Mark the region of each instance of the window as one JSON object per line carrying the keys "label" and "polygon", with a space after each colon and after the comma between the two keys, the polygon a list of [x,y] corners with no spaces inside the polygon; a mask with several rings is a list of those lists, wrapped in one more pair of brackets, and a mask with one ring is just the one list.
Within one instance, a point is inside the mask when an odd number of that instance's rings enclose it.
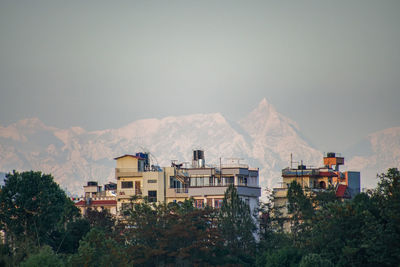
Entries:
{"label": "window", "polygon": [[204,208],[204,200],[202,199],[196,199],[195,202],[195,207],[198,208]]}
{"label": "window", "polygon": [[217,208],[221,208],[223,201],[222,199],[215,199],[214,202],[214,207]]}
{"label": "window", "polygon": [[239,185],[243,186],[247,186],[247,177],[239,176],[238,179],[239,177],[238,181],[239,179]]}
{"label": "window", "polygon": [[225,179],[225,185],[230,185],[234,183],[234,179],[232,176],[231,178],[227,177]]}
{"label": "window", "polygon": [[141,189],[141,185],[140,181],[135,181],[135,193],[136,195],[140,195],[142,194]]}
{"label": "window", "polygon": [[148,180],[148,183],[157,183],[157,180]]}
{"label": "window", "polygon": [[121,182],[121,188],[133,188],[133,182],[131,181],[127,181],[129,182]]}
{"label": "window", "polygon": [[179,188],[183,187],[181,186],[181,182],[177,180],[174,176],[170,176],[170,188]]}
{"label": "window", "polygon": [[148,191],[148,201],[151,202],[157,202],[157,191]]}

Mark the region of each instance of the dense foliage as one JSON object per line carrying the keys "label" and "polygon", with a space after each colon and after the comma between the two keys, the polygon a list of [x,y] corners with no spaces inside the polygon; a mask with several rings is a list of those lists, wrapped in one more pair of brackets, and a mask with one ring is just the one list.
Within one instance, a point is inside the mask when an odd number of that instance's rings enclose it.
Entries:
{"label": "dense foliage", "polygon": [[291,183],[288,192],[288,220],[290,232],[284,231],[281,211],[266,202],[260,209],[260,220],[256,221],[249,208],[238,196],[235,187],[229,187],[225,194],[222,207],[218,209],[207,208],[199,209],[194,207],[192,200],[188,200],[183,203],[155,204],[133,198],[131,208],[127,210],[125,219],[117,221],[105,210],[101,211],[89,210],[85,217],[80,217],[71,203],[51,177],[37,172],[13,173],[8,175],[0,194],[0,227],[7,232],[5,244],[0,245],[0,266],[210,266],[398,266],[400,258],[400,172],[396,169],[389,169],[387,173],[379,175],[379,182],[376,189],[356,196],[353,200],[339,201],[332,190],[306,196],[297,183]]}

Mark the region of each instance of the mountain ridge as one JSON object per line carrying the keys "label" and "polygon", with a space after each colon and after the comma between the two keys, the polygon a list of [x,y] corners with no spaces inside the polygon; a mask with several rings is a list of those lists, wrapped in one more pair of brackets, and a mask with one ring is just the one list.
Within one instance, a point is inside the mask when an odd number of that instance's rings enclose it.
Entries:
{"label": "mountain ridge", "polygon": [[[115,157],[144,150],[151,152],[154,163],[163,166],[168,166],[171,160],[190,161],[192,148],[200,148],[205,150],[206,164],[217,164],[220,158],[244,158],[251,166],[260,168],[260,186],[265,187],[272,187],[280,181],[281,169],[290,165],[290,154],[294,155],[295,160],[301,160],[308,165],[318,166],[322,165],[322,153],[313,147],[302,137],[300,128],[295,122],[281,114],[264,98],[253,111],[237,122],[226,119],[221,113],[196,114],[164,117],[159,119],[153,118],[137,120],[118,128],[89,131],[77,126],[64,129],[46,125],[37,118],[24,119],[7,126],[0,126],[0,172],[9,172],[13,170],[40,170],[54,175],[56,181],[73,193],[82,192],[82,187],[88,180],[98,180],[101,184],[114,180]],[[385,162],[376,162],[377,157],[355,156],[346,160],[347,169],[366,170],[371,176],[365,166],[373,166],[379,169]],[[381,139],[391,135],[393,145],[400,143],[396,141],[400,136],[400,126],[398,129],[374,134],[366,139],[375,149],[372,154],[384,152],[377,147],[382,146],[388,148]],[[361,172],[362,181],[365,175]],[[400,155],[397,151],[393,156]]]}

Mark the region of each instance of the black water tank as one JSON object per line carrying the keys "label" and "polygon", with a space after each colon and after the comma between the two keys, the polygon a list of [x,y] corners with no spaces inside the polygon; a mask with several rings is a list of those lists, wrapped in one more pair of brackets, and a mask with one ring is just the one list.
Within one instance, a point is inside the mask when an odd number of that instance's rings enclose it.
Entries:
{"label": "black water tank", "polygon": [[202,159],[204,160],[204,151],[202,150],[194,150],[193,153],[193,160],[197,160]]}
{"label": "black water tank", "polygon": [[301,170],[305,170],[306,169],[306,165],[298,165],[298,169]]}
{"label": "black water tank", "polygon": [[327,155],[328,158],[335,158],[335,153],[333,152],[328,152]]}

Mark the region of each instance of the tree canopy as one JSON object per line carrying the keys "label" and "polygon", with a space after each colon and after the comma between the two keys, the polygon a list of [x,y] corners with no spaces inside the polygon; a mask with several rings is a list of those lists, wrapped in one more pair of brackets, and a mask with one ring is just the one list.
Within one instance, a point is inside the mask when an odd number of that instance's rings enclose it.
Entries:
{"label": "tree canopy", "polygon": [[78,210],[57,183],[55,183],[52,176],[38,172],[31,171],[19,173],[20,172],[14,172],[6,175],[5,185],[1,187],[0,194],[0,228],[6,231],[7,235],[7,241],[12,243],[19,242],[29,239],[39,246],[46,244],[51,244],[52,233],[58,229],[64,228],[68,222],[79,216]]}
{"label": "tree canopy", "polygon": [[6,233],[8,243],[0,245],[0,266],[64,266],[286,266],[398,266],[400,260],[400,173],[397,169],[390,169],[384,174],[380,174],[377,188],[366,193],[361,193],[351,200],[339,201],[331,191],[315,195],[306,195],[297,183],[290,184],[288,209],[297,225],[287,234],[274,219],[275,214],[271,205],[265,205],[263,211],[268,216],[261,216],[260,241],[254,237],[258,226],[248,206],[239,197],[235,187],[231,186],[226,190],[221,209],[194,207],[193,200],[188,200],[180,205],[176,203],[163,203],[133,202],[124,219],[116,222],[107,211],[89,211],[87,218],[78,217],[76,208],[50,176],[37,172],[14,173],[7,175],[6,183],[0,190],[0,226]]}

